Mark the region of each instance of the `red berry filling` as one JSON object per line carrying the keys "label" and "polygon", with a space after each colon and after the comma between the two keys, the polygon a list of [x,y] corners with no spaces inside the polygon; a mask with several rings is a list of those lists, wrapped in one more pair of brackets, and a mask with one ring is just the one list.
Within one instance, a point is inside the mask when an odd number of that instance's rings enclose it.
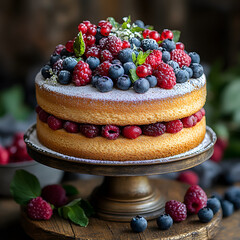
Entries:
{"label": "red berry filling", "polygon": [[80,130],[82,134],[86,137],[91,138],[97,137],[99,135],[100,131],[100,130],[99,126],[95,125],[85,124],[81,125],[80,126]]}
{"label": "red berry filling", "polygon": [[108,139],[113,140],[117,139],[120,134],[120,130],[117,126],[111,125],[107,125],[103,127],[102,130],[102,136]]}
{"label": "red berry filling", "polygon": [[152,124],[148,125],[145,125],[143,128],[143,133],[148,136],[156,136],[154,137],[162,135],[166,130],[166,128],[165,124],[159,122],[157,123]]}
{"label": "red berry filling", "polygon": [[123,128],[122,132],[124,137],[131,139],[135,139],[136,138],[142,134],[142,129],[138,126],[127,126]]}

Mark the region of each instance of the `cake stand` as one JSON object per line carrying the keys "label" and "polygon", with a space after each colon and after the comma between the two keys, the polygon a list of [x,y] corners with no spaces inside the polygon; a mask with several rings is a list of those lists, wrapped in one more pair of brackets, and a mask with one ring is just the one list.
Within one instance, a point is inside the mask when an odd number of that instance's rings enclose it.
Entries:
{"label": "cake stand", "polygon": [[[109,161],[85,159],[64,155],[49,149],[42,145],[38,140],[36,133],[36,126],[34,125],[25,133],[25,141],[27,145],[28,152],[33,159],[45,165],[67,171],[96,175],[105,176],[103,181],[99,186],[95,186],[89,197],[95,208],[99,218],[109,221],[128,222],[133,216],[140,215],[148,219],[153,219],[160,215],[163,211],[166,200],[166,196],[161,191],[161,189],[176,190],[173,185],[169,185],[168,181],[163,181],[163,185],[159,184],[154,184],[154,180],[150,180],[147,176],[151,175],[162,174],[184,170],[195,166],[205,161],[211,157],[216,139],[216,135],[211,128],[207,127],[205,137],[202,143],[197,147],[185,153],[165,158],[149,160],[133,161]],[[214,217],[215,221],[213,225],[217,226],[221,218],[221,213]],[[171,238],[174,239],[181,239],[179,238]],[[205,224],[209,229],[211,228]]]}

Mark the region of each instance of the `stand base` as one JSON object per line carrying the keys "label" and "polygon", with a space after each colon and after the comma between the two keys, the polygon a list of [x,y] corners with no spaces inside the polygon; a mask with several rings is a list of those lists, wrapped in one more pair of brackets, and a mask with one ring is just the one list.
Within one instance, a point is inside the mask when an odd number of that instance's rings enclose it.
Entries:
{"label": "stand base", "polygon": [[[185,221],[178,223],[174,223],[172,227],[168,230],[164,231],[159,230],[155,221],[148,221],[148,228],[143,233],[135,234],[130,228],[129,222],[125,223],[106,221],[96,218],[91,218],[89,224],[86,228],[78,226],[61,218],[56,213],[49,221],[34,221],[28,218],[23,210],[22,213],[22,225],[28,235],[36,240],[49,239],[64,239],[81,240],[85,239],[112,240],[129,239],[133,240],[142,239],[152,239],[175,240],[181,239],[190,240],[201,240],[212,239],[217,233],[220,228],[220,225],[222,214],[220,210],[209,223],[201,223],[196,215],[189,216]],[[182,201],[188,186],[175,181],[160,179],[151,179],[150,182],[151,186],[161,190],[160,191],[162,196],[166,197],[166,200],[176,199],[177,200]],[[73,184],[78,186],[82,197],[85,198],[89,197],[93,189],[100,184],[99,179],[95,180],[79,180]],[[96,190],[93,196],[100,198],[101,202],[101,193],[104,188],[100,187],[101,190]],[[115,200],[111,197],[110,201],[110,205],[114,205]],[[106,185],[106,182],[111,183],[109,178],[102,186]],[[152,197],[151,199],[149,207],[154,202]],[[144,179],[139,178],[138,180],[144,183]],[[107,216],[109,216],[109,207],[107,211]],[[103,214],[104,210],[101,211],[99,215]],[[103,191],[105,197],[107,193]],[[136,197],[141,199],[141,196]],[[149,191],[146,190],[144,194]],[[117,193],[118,197],[119,199],[119,193]],[[107,189],[111,189],[109,186]]]}

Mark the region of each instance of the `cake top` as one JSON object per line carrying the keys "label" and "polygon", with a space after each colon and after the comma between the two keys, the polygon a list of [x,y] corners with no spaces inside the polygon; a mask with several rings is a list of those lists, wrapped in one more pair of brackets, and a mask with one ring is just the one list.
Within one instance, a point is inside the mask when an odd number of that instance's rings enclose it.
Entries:
{"label": "cake top", "polygon": [[[161,98],[160,94],[165,98],[174,94],[180,95],[191,91],[205,83],[205,78],[203,74],[203,68],[200,63],[200,56],[195,52],[187,52],[183,43],[179,42],[180,32],[164,29],[161,33],[153,29],[153,26],[145,25],[140,19],[132,23],[130,17],[124,18],[122,25],[115,21],[114,18],[109,17],[108,19],[99,21],[98,25],[94,25],[89,21],[84,21],[78,25],[78,31],[77,35],[73,40],[69,40],[65,45],[57,45],[48,63],[41,69],[41,73],[46,84],[43,85],[55,86],[59,87],[54,89],[59,89],[75,96],[78,92],[87,96],[91,92],[99,92],[95,96],[104,95],[100,98],[113,98],[114,93],[116,98],[121,98],[121,94],[126,99],[136,98],[137,99],[142,99],[141,95],[149,91],[153,96],[152,98]],[[90,86],[81,89],[85,84]],[[75,90],[73,86],[77,87]]]}

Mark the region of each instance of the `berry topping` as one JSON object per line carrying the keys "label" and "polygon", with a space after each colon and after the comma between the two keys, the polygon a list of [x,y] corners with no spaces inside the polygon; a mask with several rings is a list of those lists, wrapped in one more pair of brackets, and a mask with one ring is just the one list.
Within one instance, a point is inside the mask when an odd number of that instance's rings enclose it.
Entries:
{"label": "berry topping", "polygon": [[117,56],[118,54],[122,49],[122,43],[121,39],[115,36],[109,36],[106,44],[106,48],[111,52],[113,56]]}
{"label": "berry topping", "polygon": [[52,68],[54,73],[58,75],[58,74],[62,69],[63,71],[63,60],[62,59],[58,59],[60,60],[56,60],[58,61],[53,64],[53,68]]}
{"label": "berry topping", "polygon": [[82,34],[88,33],[87,32],[88,28],[84,23],[80,23],[78,26],[79,33],[81,30]]}
{"label": "berry topping", "polygon": [[188,72],[189,76],[189,78],[192,78],[193,74],[193,72],[191,68],[186,66],[184,66],[183,65],[182,70],[186,70]]}
{"label": "berry topping", "polygon": [[120,65],[118,64],[114,64],[110,66],[109,71],[109,77],[113,78],[111,79],[116,79],[124,75],[124,68]]}
{"label": "berry topping", "polygon": [[134,48],[134,46],[138,48],[139,47],[141,47],[141,42],[138,38],[132,37],[134,38],[130,38],[129,40],[131,48]]}
{"label": "berry topping", "polygon": [[107,26],[102,26],[100,32],[103,36],[108,36],[110,34],[111,30],[111,28]]}
{"label": "berry topping", "polygon": [[53,130],[57,130],[62,128],[63,126],[63,121],[61,119],[57,118],[52,115],[50,115],[47,120],[48,126]]}
{"label": "berry topping", "polygon": [[185,204],[175,200],[171,200],[167,202],[166,202],[165,206],[165,210],[166,214],[168,214],[172,217],[173,221],[178,222],[180,222],[186,219],[187,217],[187,211],[186,206]]}
{"label": "berry topping", "polygon": [[198,215],[200,222],[207,223],[211,221],[213,217],[213,211],[209,208],[205,207],[199,210]]}
{"label": "berry topping", "polygon": [[122,41],[122,49],[129,48],[131,47],[130,42],[127,41],[127,40],[123,40],[125,41]]}
{"label": "berry topping", "polygon": [[95,125],[85,124],[81,125],[80,126],[80,131],[85,137],[92,138],[99,136],[100,132],[100,130],[99,126]]}
{"label": "berry topping", "polygon": [[96,57],[88,57],[86,61],[86,63],[88,63],[91,70],[92,70],[96,69],[99,64],[100,64],[100,60]]}
{"label": "berry topping", "polygon": [[90,47],[86,52],[85,55],[87,58],[90,57],[95,57],[100,58],[100,51],[97,47],[93,46],[94,47]]}
{"label": "berry topping", "polygon": [[61,52],[65,47],[64,45],[60,44],[56,46],[53,54],[60,54]]}
{"label": "berry topping", "polygon": [[161,35],[161,40],[169,39],[173,39],[173,32],[167,29],[164,29]]}
{"label": "berry topping", "polygon": [[124,137],[131,139],[135,139],[136,138],[142,134],[142,131],[140,127],[138,126],[127,126],[123,128],[122,132]]}
{"label": "berry topping", "polygon": [[234,206],[231,202],[227,200],[223,200],[222,202],[221,200],[221,205],[223,216],[223,217],[227,217],[233,214],[234,210]]}
{"label": "berry topping", "polygon": [[145,78],[140,78],[134,82],[133,87],[135,91],[135,92],[139,93],[143,93],[147,92],[150,86],[149,81]]}
{"label": "berry topping", "polygon": [[202,65],[201,65],[197,63],[194,63],[190,65],[191,70],[192,68],[193,74],[193,78],[198,78],[202,76],[204,71],[203,72],[203,68]]}
{"label": "berry topping", "polygon": [[151,88],[156,86],[157,84],[157,78],[155,76],[151,75],[147,76],[146,78],[149,82]]}
{"label": "berry topping", "polygon": [[105,76],[98,78],[98,79],[95,85],[97,89],[101,92],[107,92],[111,91],[113,87],[113,83],[112,79],[106,76]]}
{"label": "berry topping", "polygon": [[[185,47],[183,43],[181,42],[177,42],[176,45],[176,49],[179,49],[184,50]],[[189,55],[190,57],[190,54]]]}
{"label": "berry topping", "polygon": [[176,81],[178,83],[182,83],[186,82],[189,78],[189,74],[188,71],[181,69],[177,69],[179,70],[175,71]]}
{"label": "berry topping", "polygon": [[78,63],[76,59],[72,57],[68,57],[64,59],[63,62],[63,70],[67,70],[67,71],[71,72],[75,69],[74,68],[77,64]]}
{"label": "berry topping", "polygon": [[62,72],[61,70],[58,76],[58,82],[61,84],[66,85],[64,84],[69,84],[71,81],[71,74],[70,72],[66,70],[62,70]]}
{"label": "berry topping", "polygon": [[112,64],[108,61],[106,61],[102,63],[96,68],[95,73],[96,74],[103,76],[108,76],[109,72],[109,69]]}
{"label": "berry topping", "polygon": [[194,185],[190,187],[189,188],[186,193],[184,197],[184,202],[186,205],[188,212],[193,214],[197,214],[200,209],[204,207],[206,207],[207,203],[207,196],[203,189],[199,186],[198,185]]}
{"label": "berry topping", "polygon": [[167,64],[162,62],[163,63],[160,63],[157,69],[154,73],[158,81],[158,86],[165,89],[169,89],[173,88],[176,84],[176,79],[175,74],[172,67]]}
{"label": "berry topping", "polygon": [[200,122],[203,117],[201,110],[199,110],[199,111],[192,115],[196,116],[195,117],[198,123],[199,122]]}
{"label": "berry topping", "polygon": [[142,32],[144,33],[142,34],[144,39],[147,39],[145,38],[149,37],[150,32],[152,31],[148,29],[146,29]]}
{"label": "berry topping", "polygon": [[173,220],[169,214],[163,214],[165,215],[160,215],[156,220],[158,226],[160,230],[168,230],[173,224]]}
{"label": "berry topping", "polygon": [[74,41],[73,40],[69,40],[66,44],[65,46],[67,51],[71,53],[73,53],[74,49],[73,51],[73,47]]}
{"label": "berry topping", "polygon": [[143,39],[141,43],[141,45],[144,51],[157,49],[158,48],[158,44],[157,44],[156,40],[152,39]]}
{"label": "berry topping", "polygon": [[49,185],[44,187],[42,190],[41,197],[48,202],[52,204],[56,207],[60,207],[66,204],[68,200],[67,198],[65,189],[60,185],[58,184],[52,184],[54,185]]}
{"label": "berry topping", "polygon": [[128,75],[130,73],[129,70],[132,69],[136,69],[136,65],[132,62],[127,62],[123,64],[124,72],[124,73]]}
{"label": "berry topping", "polygon": [[239,187],[233,186],[235,187],[230,187],[225,193],[225,199],[229,201],[233,204],[235,209],[240,209],[240,187]]}
{"label": "berry topping", "polygon": [[148,64],[150,64],[153,69],[156,69],[158,66],[162,61],[162,52],[159,50],[153,50],[146,59],[145,63]]}
{"label": "berry topping", "polygon": [[156,123],[148,125],[143,126],[142,130],[144,135],[151,136],[156,136],[154,137],[162,135],[164,132],[165,134],[166,128],[165,124],[159,122],[157,123]]}
{"label": "berry topping", "polygon": [[132,57],[133,50],[129,48],[126,48],[120,51],[118,56],[119,60],[123,63],[129,62],[133,62]]}
{"label": "berry topping", "polygon": [[141,65],[136,68],[136,73],[138,77],[143,78],[147,76],[148,76],[148,69],[146,65]]}
{"label": "berry topping", "polygon": [[117,79],[117,87],[122,90],[127,90],[131,87],[132,83],[128,75],[124,75],[120,77]]}
{"label": "berry topping", "polygon": [[166,132],[169,133],[176,133],[182,130],[183,128],[183,122],[182,124],[181,120],[172,120],[174,121],[167,122],[166,125]]}
{"label": "berry topping", "polygon": [[79,131],[79,125],[77,123],[69,121],[66,121],[63,126],[63,127],[67,132],[72,133],[78,133]]}
{"label": "berry topping", "polygon": [[196,125],[197,124],[197,120],[195,116],[193,115],[191,115],[191,116],[183,118],[181,120],[183,124],[183,127],[186,128],[192,127]]}
{"label": "berry topping", "polygon": [[77,86],[82,86],[86,85],[91,82],[91,78],[92,72],[88,64],[89,63],[82,62],[84,61],[79,61],[75,67],[73,73],[72,80],[76,87]]}
{"label": "berry topping", "polygon": [[180,49],[176,49],[171,52],[171,59],[175,61],[179,64],[180,68],[183,66],[185,66],[189,67],[191,62],[191,59],[189,55],[182,50]]}
{"label": "berry topping", "polygon": [[198,63],[199,65],[200,61],[200,57],[199,54],[198,54],[195,52],[190,52],[189,55],[191,59],[191,63]]}
{"label": "berry topping", "polygon": [[145,28],[145,25],[143,21],[141,20],[137,20],[134,22],[138,27],[143,28]]}
{"label": "berry topping", "polygon": [[56,54],[52,55],[51,54],[50,61],[50,65],[52,66],[62,57],[60,55]]}
{"label": "berry topping", "polygon": [[114,140],[117,139],[120,134],[120,130],[117,126],[111,125],[107,125],[103,127],[102,130],[102,136],[110,140]]}
{"label": "berry topping", "polygon": [[156,42],[159,42],[160,40],[160,35],[156,30],[155,32],[154,30],[149,33],[149,38],[152,39],[156,40]]}
{"label": "berry topping", "polygon": [[130,223],[131,228],[134,232],[139,233],[144,231],[147,227],[147,221],[144,217],[138,216],[137,216],[133,218],[132,219]]}
{"label": "berry topping", "polygon": [[167,39],[163,40],[163,42],[161,43],[161,47],[165,50],[169,52],[172,52],[176,47],[175,42],[169,39]]}
{"label": "berry topping", "polygon": [[50,219],[53,213],[52,209],[49,203],[42,199],[42,197],[38,197],[33,199],[27,204],[27,214],[31,219],[38,220],[46,220]]}
{"label": "berry topping", "polygon": [[50,78],[51,75],[50,72],[51,67],[49,65],[45,65],[41,70],[41,73],[42,75],[45,79]]}
{"label": "berry topping", "polygon": [[169,61],[170,61],[171,55],[169,54],[171,53],[165,50],[163,50],[162,53],[162,61],[166,63]]}

